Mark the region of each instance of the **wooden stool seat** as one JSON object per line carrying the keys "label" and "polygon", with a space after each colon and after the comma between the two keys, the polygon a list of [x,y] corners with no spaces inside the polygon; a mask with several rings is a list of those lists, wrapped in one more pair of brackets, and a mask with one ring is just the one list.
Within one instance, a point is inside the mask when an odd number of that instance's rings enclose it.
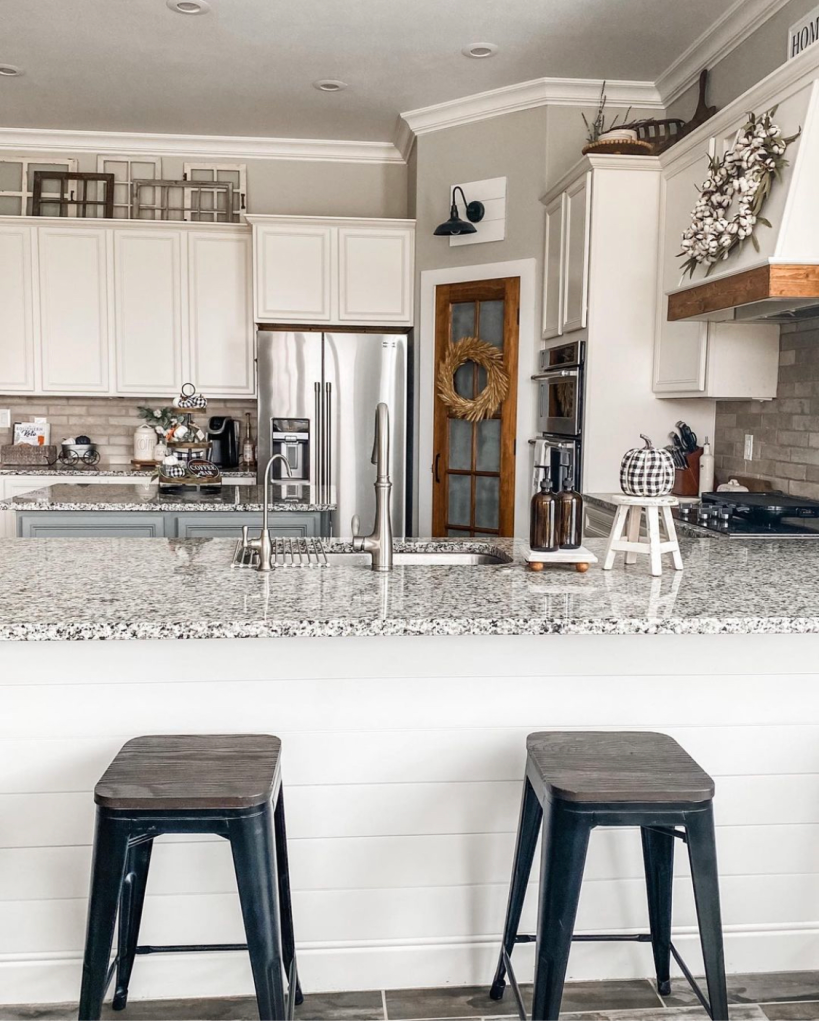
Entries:
{"label": "wooden stool seat", "polygon": [[275,735],[159,735],[138,737],[125,744],[95,786],[95,803],[108,809],[127,810],[242,809],[261,805],[270,802],[278,780],[281,742]]}
{"label": "wooden stool seat", "polygon": [[[679,503],[674,494],[657,497],[644,497],[613,493],[609,498],[617,507],[602,568],[607,571],[613,568],[616,553],[624,552],[626,565],[633,564],[638,554],[649,554],[651,575],[658,576],[662,574],[662,554],[671,554],[675,570],[682,570],[683,565],[671,509]],[[643,512],[646,520],[647,541],[640,541],[640,529]],[[662,540],[659,529],[661,520],[667,539]]]}
{"label": "wooden stool seat", "polygon": [[676,741],[667,735],[654,732],[543,732],[530,734],[527,739],[527,753],[550,795],[571,803],[606,802],[664,803],[669,802],[703,802],[713,798],[715,789],[713,780]]}

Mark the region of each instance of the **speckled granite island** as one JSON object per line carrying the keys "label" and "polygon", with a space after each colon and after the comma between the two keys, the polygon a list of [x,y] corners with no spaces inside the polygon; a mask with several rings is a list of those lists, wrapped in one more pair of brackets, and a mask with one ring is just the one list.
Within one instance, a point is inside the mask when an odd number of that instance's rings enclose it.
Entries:
{"label": "speckled granite island", "polygon": [[[489,552],[494,564],[420,564],[442,546],[407,542],[392,574],[374,574],[339,541],[328,544],[331,564],[323,568],[277,569],[267,575],[231,567],[233,543],[222,540],[0,540],[0,887],[2,894],[0,1002],[70,1000],[78,990],[93,821],[93,785],[125,738],[152,732],[272,732],[282,736],[297,940],[304,983],[311,990],[489,983],[504,913],[528,731],[552,728],[654,728],[672,733],[714,777],[728,971],[814,969],[819,959],[819,852],[819,544],[815,541],[682,540],[685,571],[652,578],[644,566],[529,572],[514,541],[445,542],[443,550]],[[147,943],[242,941],[227,844],[215,841],[156,843],[142,939]],[[644,930],[646,913],[639,835],[613,830],[593,839],[578,924],[581,931]],[[248,993],[252,986],[245,956],[220,952],[209,956],[143,957],[134,974],[132,997]],[[650,976],[652,954],[643,946],[581,943],[574,949],[569,971],[574,978]],[[699,962],[689,879],[682,875],[675,891],[675,941],[690,962]],[[522,926],[533,927],[534,890]],[[529,946],[520,947],[522,978]]]}

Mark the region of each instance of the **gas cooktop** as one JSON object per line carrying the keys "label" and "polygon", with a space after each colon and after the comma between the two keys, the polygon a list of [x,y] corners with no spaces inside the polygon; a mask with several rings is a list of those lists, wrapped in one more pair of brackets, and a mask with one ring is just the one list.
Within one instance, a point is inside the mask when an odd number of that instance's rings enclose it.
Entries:
{"label": "gas cooktop", "polygon": [[819,537],[819,502],[787,495],[777,490],[763,493],[725,492],[703,493],[700,503],[683,504],[673,512],[679,520],[727,536],[754,537]]}

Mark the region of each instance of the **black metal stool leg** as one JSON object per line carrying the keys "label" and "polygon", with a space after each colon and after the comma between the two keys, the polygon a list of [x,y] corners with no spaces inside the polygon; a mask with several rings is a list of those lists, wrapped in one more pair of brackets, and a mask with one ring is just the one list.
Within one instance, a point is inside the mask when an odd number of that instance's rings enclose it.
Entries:
{"label": "black metal stool leg", "polygon": [[650,928],[658,990],[661,995],[671,994],[670,973],[673,871],[675,838],[669,833],[660,832],[643,826],[641,831],[647,893]]}
{"label": "black metal stool leg", "polygon": [[147,840],[129,848],[121,898],[118,933],[118,963],[116,977],[116,987],[112,1005],[113,1010],[123,1010],[127,1005],[128,989],[134,961],[142,915],[153,841]]}
{"label": "black metal stool leg", "polygon": [[712,1020],[728,1020],[728,1011],[718,877],[713,809],[710,804],[706,809],[686,815],[687,841],[698,920]]}
{"label": "black metal stool leg", "polygon": [[270,807],[250,816],[234,818],[229,823],[229,832],[248,947],[256,992],[260,1020],[286,1020],[286,1012],[283,978],[278,887],[276,883],[276,856],[272,832]]}
{"label": "black metal stool leg", "polygon": [[111,819],[97,812],[90,895],[78,1019],[88,1021],[99,1020],[108,980],[109,964],[121,887],[126,865],[129,822]]}
{"label": "black metal stool leg", "polygon": [[274,825],[278,879],[279,900],[281,916],[281,931],[284,967],[286,975],[290,977],[292,972],[292,980],[295,990],[295,1005],[303,1004],[303,996],[300,986],[295,958],[295,944],[286,832],[283,789],[280,788],[274,812]]}
{"label": "black metal stool leg", "polygon": [[573,812],[555,803],[544,811],[543,840],[538,917],[532,1020],[557,1020],[574,929],[590,832],[589,815]]}
{"label": "black metal stool leg", "polygon": [[506,984],[506,968],[504,960],[504,950],[510,957],[514,947],[527,887],[531,872],[543,811],[528,777],[524,779],[523,791],[510,890],[500,956],[495,976],[490,991],[490,997],[494,1000],[502,1000]]}

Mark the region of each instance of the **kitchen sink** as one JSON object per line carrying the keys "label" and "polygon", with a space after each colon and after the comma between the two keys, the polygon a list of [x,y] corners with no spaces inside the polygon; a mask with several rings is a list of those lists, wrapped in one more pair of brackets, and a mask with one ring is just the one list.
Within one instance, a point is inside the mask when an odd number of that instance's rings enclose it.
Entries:
{"label": "kitchen sink", "polygon": [[[286,538],[273,538],[271,557],[272,568],[344,566],[367,568],[372,568],[372,556],[366,552],[327,550],[322,541],[311,538],[290,539]],[[394,566],[400,567],[457,566],[478,567],[494,567],[511,564],[513,559],[504,553],[454,550],[438,550],[437,549],[400,551],[394,553]],[[258,568],[259,561],[258,542],[255,547],[240,540],[236,546],[233,561],[235,567]]]}
{"label": "kitchen sink", "polygon": [[[411,552],[395,552],[394,557],[394,566],[484,566],[496,566],[511,563],[511,558],[490,553],[435,551],[415,551]],[[328,552],[326,556],[328,565],[339,565],[371,567],[372,560],[369,554],[364,552]]]}

